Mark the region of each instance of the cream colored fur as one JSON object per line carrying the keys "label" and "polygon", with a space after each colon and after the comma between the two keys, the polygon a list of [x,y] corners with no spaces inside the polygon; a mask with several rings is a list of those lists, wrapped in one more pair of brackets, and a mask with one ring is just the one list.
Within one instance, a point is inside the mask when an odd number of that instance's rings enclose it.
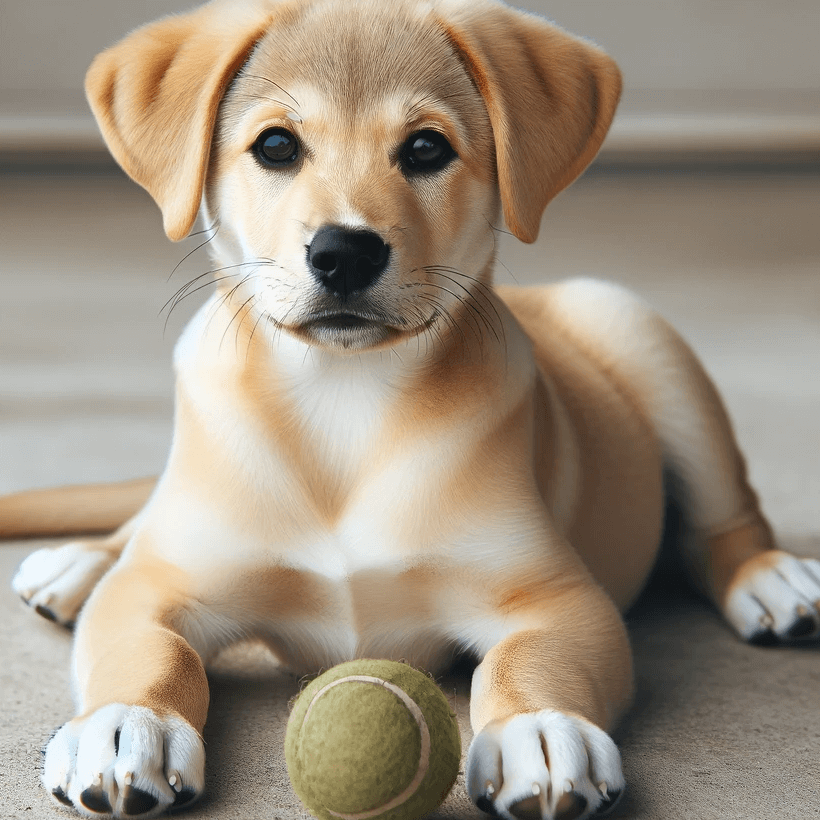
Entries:
{"label": "cream colored fur", "polygon": [[[47,747],[43,781],[54,799],[89,815],[148,816],[198,797],[204,786],[203,728],[209,702],[204,666],[216,651],[242,638],[260,639],[297,672],[311,672],[354,657],[404,658],[436,673],[460,651],[475,656],[467,782],[473,801],[506,817],[586,817],[612,806],[624,788],[618,751],[607,733],[629,705],[632,689],[630,650],[621,616],[643,587],[659,547],[670,475],[694,532],[682,551],[693,577],[743,636],[785,640],[817,632],[820,566],[775,551],[717,392],[686,345],[651,309],[621,288],[587,279],[527,290],[492,287],[496,227],[502,217],[521,240],[534,241],[544,208],[593,159],[611,122],[620,91],[619,70],[602,51],[542,20],[490,0],[229,2],[224,0],[140,29],[96,59],[88,74],[89,99],[111,150],[124,169],[157,200],[170,238],[184,238],[201,213],[215,270],[215,292],[186,329],[176,348],[177,397],[174,439],[166,470],[156,484],[11,497],[0,502],[0,532],[117,530],[102,540],[82,540],[26,559],[14,587],[40,614],[77,625],[74,665],[78,710]],[[307,266],[306,246],[328,224],[377,234],[390,248],[389,264],[373,283],[351,296],[330,295]],[[444,134],[456,156],[442,169],[415,175],[402,166],[403,146],[420,130]],[[258,136],[272,127],[294,134],[302,153],[282,167],[265,167],[253,151]],[[326,319],[341,313],[360,317],[351,324]]]}

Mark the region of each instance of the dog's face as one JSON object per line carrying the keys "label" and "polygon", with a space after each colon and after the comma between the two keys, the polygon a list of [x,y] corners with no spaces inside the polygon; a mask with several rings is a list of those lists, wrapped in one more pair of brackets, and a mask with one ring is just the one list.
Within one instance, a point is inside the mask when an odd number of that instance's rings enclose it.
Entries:
{"label": "dog's face", "polygon": [[535,240],[545,204],[580,173],[597,152],[612,119],[621,87],[617,66],[599,50],[544,21],[490,0],[216,0],[196,11],[150,24],[98,57],[86,77],[89,99],[114,157],[158,200],[170,238],[184,238],[200,211],[214,234],[209,244],[224,288],[245,312],[267,320],[262,325],[339,353],[375,349],[426,333],[438,339],[464,331],[458,313],[472,310],[474,327],[485,314],[475,303],[489,279],[500,206],[512,232],[525,241]]}
{"label": "dog's face", "polygon": [[483,99],[444,32],[428,15],[379,4],[347,7],[339,4],[307,7],[275,20],[226,94],[218,117],[205,198],[208,221],[219,225],[212,243],[220,267],[242,264],[227,281],[238,285],[236,299],[266,314],[277,327],[320,346],[346,351],[372,348],[422,333],[457,313],[475,277],[482,278],[492,256],[499,201],[492,130]]}

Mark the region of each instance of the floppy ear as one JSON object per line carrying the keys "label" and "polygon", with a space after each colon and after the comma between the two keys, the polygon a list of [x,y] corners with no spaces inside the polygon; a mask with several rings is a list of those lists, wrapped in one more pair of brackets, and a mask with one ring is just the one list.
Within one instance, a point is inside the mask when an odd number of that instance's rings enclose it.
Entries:
{"label": "floppy ear", "polygon": [[95,58],[86,76],[86,94],[110,152],[130,177],[149,191],[162,210],[166,234],[174,241],[184,238],[192,227],[199,208],[217,110],[227,86],[271,21],[273,1],[214,2],[187,14],[167,17],[137,30]]}
{"label": "floppy ear", "polygon": [[621,74],[613,59],[589,42],[573,36],[541,18],[491,0],[443,0],[437,7],[448,35],[485,100],[494,135],[499,183],[505,220],[513,233],[524,242],[534,242],[538,235],[541,217],[548,202],[580,175],[596,154],[611,124],[621,92]]}

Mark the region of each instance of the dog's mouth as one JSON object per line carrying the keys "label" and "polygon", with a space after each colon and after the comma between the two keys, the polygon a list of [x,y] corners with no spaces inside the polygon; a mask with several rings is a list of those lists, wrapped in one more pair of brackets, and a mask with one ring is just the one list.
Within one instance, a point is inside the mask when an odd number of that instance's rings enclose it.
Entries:
{"label": "dog's mouth", "polygon": [[315,328],[321,328],[328,331],[339,330],[343,331],[348,330],[352,331],[364,329],[371,325],[385,324],[373,318],[353,313],[338,313],[324,315],[307,321],[303,326],[311,326]]}
{"label": "dog's mouth", "polygon": [[413,337],[427,330],[434,325],[439,315],[437,310],[430,318],[420,324],[412,326],[403,321],[374,314],[347,312],[325,312],[307,318],[292,329],[300,336],[310,342],[329,347],[356,350],[378,347],[395,342],[402,338]]}

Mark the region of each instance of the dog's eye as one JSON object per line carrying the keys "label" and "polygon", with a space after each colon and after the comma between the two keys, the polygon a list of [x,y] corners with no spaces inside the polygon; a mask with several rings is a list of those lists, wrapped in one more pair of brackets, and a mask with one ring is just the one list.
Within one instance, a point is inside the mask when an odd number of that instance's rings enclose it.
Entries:
{"label": "dog's eye", "polygon": [[448,141],[441,133],[430,130],[422,130],[411,135],[404,144],[400,153],[400,162],[405,172],[414,174],[435,172],[445,167],[450,161],[456,157],[456,153]]}
{"label": "dog's eye", "polygon": [[264,165],[275,167],[282,167],[292,164],[298,159],[300,148],[297,138],[290,132],[283,128],[272,128],[261,132],[254,145],[254,150],[257,156]]}

